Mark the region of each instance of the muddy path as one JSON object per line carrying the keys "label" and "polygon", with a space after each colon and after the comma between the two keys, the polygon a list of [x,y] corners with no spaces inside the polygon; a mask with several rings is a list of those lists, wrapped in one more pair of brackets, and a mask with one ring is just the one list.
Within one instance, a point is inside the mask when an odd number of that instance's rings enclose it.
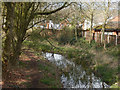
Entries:
{"label": "muddy path", "polygon": [[[58,69],[55,67],[51,65],[51,63],[46,60],[41,60],[41,58],[35,54],[35,52],[29,49],[23,49],[22,52],[23,52],[21,56],[20,57],[20,63],[19,67],[15,67],[13,68],[12,66],[12,70],[10,72],[9,76],[10,78],[5,80],[5,81],[1,83],[3,83],[2,88],[47,88],[55,86],[58,87],[57,85],[60,85],[58,86],[62,87],[60,81],[60,75],[56,72],[58,72]],[[51,86],[51,84],[47,84],[44,80],[44,78],[48,78],[46,77],[53,78],[54,82]],[[49,69],[51,67],[52,70],[46,70],[45,71],[46,66]],[[49,81],[47,82],[51,83],[51,81]],[[52,74],[55,73],[54,75]],[[40,81],[42,80],[43,82]]]}

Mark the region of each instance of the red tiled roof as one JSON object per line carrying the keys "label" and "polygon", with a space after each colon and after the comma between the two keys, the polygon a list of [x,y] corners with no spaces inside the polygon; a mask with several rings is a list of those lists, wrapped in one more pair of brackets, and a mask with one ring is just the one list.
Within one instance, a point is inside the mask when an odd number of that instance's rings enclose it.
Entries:
{"label": "red tiled roof", "polygon": [[120,21],[120,15],[115,17],[111,20],[109,21],[111,22],[116,22]]}

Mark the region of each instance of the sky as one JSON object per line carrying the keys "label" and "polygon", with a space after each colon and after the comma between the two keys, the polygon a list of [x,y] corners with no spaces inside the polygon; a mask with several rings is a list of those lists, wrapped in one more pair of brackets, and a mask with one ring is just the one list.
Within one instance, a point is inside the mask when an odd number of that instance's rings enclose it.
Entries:
{"label": "sky", "polygon": [[[108,0],[2,0],[0,1],[7,2],[67,2],[65,1],[70,2],[68,1],[73,2],[81,2],[79,1],[84,2],[90,2],[94,1],[99,2],[106,1]],[[120,0],[111,0],[112,2],[116,2],[120,1]]]}

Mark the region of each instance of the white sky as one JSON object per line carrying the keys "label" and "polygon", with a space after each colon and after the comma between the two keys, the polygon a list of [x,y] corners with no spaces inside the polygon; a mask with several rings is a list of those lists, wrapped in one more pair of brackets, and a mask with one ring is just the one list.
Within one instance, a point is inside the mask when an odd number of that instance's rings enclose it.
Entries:
{"label": "white sky", "polygon": [[[0,1],[7,2],[93,2],[94,1],[98,2],[109,1],[107,0],[2,0]],[[116,2],[120,1],[120,0],[111,0],[112,2]]]}

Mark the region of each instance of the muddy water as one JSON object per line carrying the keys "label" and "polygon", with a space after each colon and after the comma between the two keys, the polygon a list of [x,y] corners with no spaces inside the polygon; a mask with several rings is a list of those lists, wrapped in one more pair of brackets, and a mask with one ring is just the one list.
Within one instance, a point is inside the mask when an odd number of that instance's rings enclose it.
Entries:
{"label": "muddy water", "polygon": [[57,65],[55,66],[57,66],[63,70],[63,73],[61,77],[61,83],[62,83],[64,88],[108,88],[111,87],[104,82],[102,82],[100,78],[95,76],[92,72],[86,71],[85,71],[81,65],[75,65],[75,63],[67,59],[63,56],[59,54],[47,53],[43,53],[44,58],[45,58],[51,62],[55,64]]}

